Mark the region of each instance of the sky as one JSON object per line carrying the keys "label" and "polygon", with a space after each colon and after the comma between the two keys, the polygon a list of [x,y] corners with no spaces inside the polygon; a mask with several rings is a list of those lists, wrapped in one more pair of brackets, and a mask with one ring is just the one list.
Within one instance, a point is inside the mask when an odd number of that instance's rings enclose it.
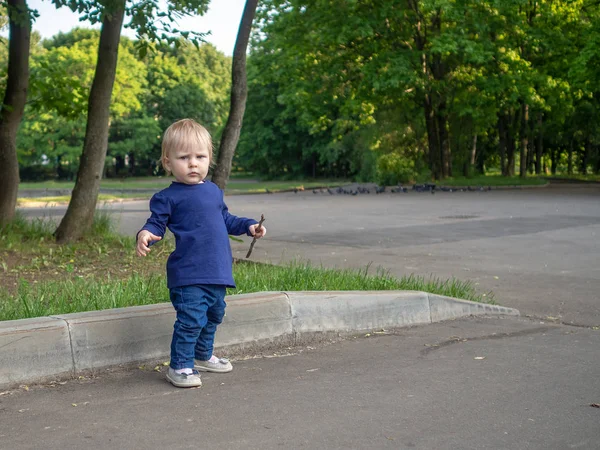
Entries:
{"label": "sky", "polygon": [[[233,50],[242,13],[246,0],[212,0],[207,14],[203,16],[186,18],[179,22],[179,29],[184,30],[203,32],[211,31],[211,35],[207,36],[206,40],[216,46],[217,49],[230,56],[233,54]],[[92,27],[88,22],[79,22],[77,14],[73,13],[66,7],[57,10],[49,0],[29,0],[28,5],[31,9],[35,9],[41,14],[33,25],[33,30],[39,32],[43,38],[48,38],[60,32],[67,32],[75,27]],[[123,29],[123,35],[133,38],[134,34],[130,29]]]}

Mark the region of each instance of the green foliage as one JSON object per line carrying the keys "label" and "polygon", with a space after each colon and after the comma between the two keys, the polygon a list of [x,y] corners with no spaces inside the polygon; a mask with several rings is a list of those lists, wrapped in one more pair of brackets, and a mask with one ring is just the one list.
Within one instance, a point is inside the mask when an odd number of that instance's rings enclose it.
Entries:
{"label": "green foliage", "polygon": [[[49,281],[32,284],[23,280],[19,284],[15,294],[10,294],[4,288],[0,289],[0,320],[11,320],[52,315],[161,303],[168,301],[168,292],[164,275],[146,275],[134,274],[124,279],[114,279],[110,277],[82,278],[75,277],[64,281]],[[445,280],[412,276],[396,278],[380,268],[373,274],[369,274],[369,266],[362,270],[334,269],[313,266],[308,263],[294,262],[286,266],[269,266],[261,264],[245,263],[234,265],[234,277],[238,286],[236,290],[230,288],[227,295],[265,291],[340,290],[409,290],[423,291],[481,302],[493,303],[493,297],[477,293],[472,283],[455,279]]]}
{"label": "green foliage", "polygon": [[[105,176],[149,175],[155,172],[160,154],[160,135],[174,121],[189,116],[204,124],[217,139],[226,119],[228,104],[229,75],[231,60],[207,43],[198,47],[191,42],[179,39],[177,45],[157,45],[145,59],[139,59],[137,43],[126,38],[121,38],[116,78],[112,96],[108,151]],[[37,43],[32,50],[30,94],[24,120],[17,138],[17,145],[21,176],[25,180],[54,178],[73,179],[77,172],[86,125],[87,104],[96,62],[99,31],[76,28],[67,33],[60,33],[52,38]],[[6,60],[0,46],[0,64],[5,66]]]}
{"label": "green foliage", "polygon": [[184,17],[204,14],[208,8],[209,0],[169,0],[163,3],[156,0],[106,0],[99,2],[88,0],[52,0],[57,8],[66,7],[79,14],[82,21],[88,21],[93,24],[101,23],[105,15],[110,14],[125,6],[125,27],[134,30],[137,38],[136,43],[139,56],[143,58],[152,47],[152,43],[160,42],[178,46],[180,36],[198,45],[206,34],[194,31],[178,30],[177,25],[178,20]]}
{"label": "green foliage", "polygon": [[[532,155],[541,144],[542,157],[529,158],[530,172],[538,159],[540,171],[555,169],[583,173],[600,170],[600,64],[600,4],[586,0],[535,1],[515,0],[398,0],[264,0],[259,6],[248,64],[248,101],[233,170],[249,170],[265,178],[343,177],[364,181],[388,182],[429,179],[433,176],[484,173],[489,168],[507,169],[507,148],[518,153],[525,140]],[[205,124],[214,136],[216,147],[228,114],[231,60],[209,45],[199,45],[192,35],[177,34],[173,18],[206,10],[206,1],[168,2],[161,6],[152,0],[147,2],[127,1],[128,26],[137,29],[139,40],[123,40],[113,98],[106,176],[126,176],[156,173],[161,131],[175,120],[189,116]],[[76,29],[40,43],[32,36],[31,93],[18,143],[21,176],[27,179],[48,176],[71,178],[75,175],[85,126],[87,99],[95,62],[98,31]],[[54,4],[67,6],[94,20],[100,20],[101,10],[84,1],[56,0]],[[0,44],[0,68],[6,69],[6,47]],[[529,121],[521,120],[522,105],[528,105]],[[154,22],[143,15],[155,11]]]}
{"label": "green foliage", "polygon": [[[446,0],[420,1],[382,1],[268,0],[262,3],[257,16],[260,33],[255,34],[250,62],[256,69],[249,71],[250,95],[238,161],[263,174],[310,173],[303,163],[307,144],[317,165],[334,167],[346,176],[364,179],[363,169],[377,154],[380,180],[402,170],[404,179],[413,165],[415,174],[438,172],[441,157],[450,159],[444,177],[455,171],[473,173],[493,163],[499,165],[499,117],[509,117],[508,141],[518,148],[527,136],[532,153],[539,134],[545,148],[557,145],[562,153],[571,140],[577,139],[576,156],[595,168],[600,126],[597,111],[597,57],[599,4],[583,0],[551,2]],[[529,121],[522,128],[520,113],[523,104],[529,105]],[[478,138],[473,168],[471,160],[474,136]],[[439,155],[446,141],[448,155]],[[591,148],[584,159],[582,148]],[[290,124],[298,133],[289,133]]]}
{"label": "green foliage", "polygon": [[378,184],[387,186],[392,185],[408,183],[414,180],[415,171],[414,162],[409,159],[403,157],[399,154],[394,152],[380,156],[377,162],[377,180]]}

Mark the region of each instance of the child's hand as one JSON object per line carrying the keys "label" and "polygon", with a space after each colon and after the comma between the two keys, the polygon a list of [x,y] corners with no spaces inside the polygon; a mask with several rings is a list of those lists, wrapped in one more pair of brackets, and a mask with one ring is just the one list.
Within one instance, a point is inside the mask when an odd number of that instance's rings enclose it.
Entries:
{"label": "child's hand", "polygon": [[153,234],[147,230],[143,230],[138,234],[137,241],[136,252],[138,256],[146,256],[150,250],[149,246],[151,242],[160,241],[162,238]]}
{"label": "child's hand", "polygon": [[250,234],[255,238],[258,239],[264,237],[266,233],[266,228],[262,224],[257,232],[257,229],[259,225],[258,224],[254,224],[249,227]]}

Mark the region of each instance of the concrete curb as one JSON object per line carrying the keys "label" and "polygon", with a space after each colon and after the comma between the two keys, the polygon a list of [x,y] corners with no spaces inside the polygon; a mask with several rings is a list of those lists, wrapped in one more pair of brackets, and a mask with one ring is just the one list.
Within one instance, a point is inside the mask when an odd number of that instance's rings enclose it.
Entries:
{"label": "concrete curb", "polygon": [[[518,310],[414,291],[307,291],[301,292],[267,292],[229,296],[226,316],[217,333],[215,346],[258,349],[283,343],[294,343],[301,339],[305,342],[311,334],[334,332],[345,333],[426,324],[473,315],[520,315]],[[168,357],[171,335],[175,314],[170,302],[154,305],[0,322],[0,388],[6,388],[25,383],[34,383],[61,376],[73,376],[88,371],[116,365]]]}

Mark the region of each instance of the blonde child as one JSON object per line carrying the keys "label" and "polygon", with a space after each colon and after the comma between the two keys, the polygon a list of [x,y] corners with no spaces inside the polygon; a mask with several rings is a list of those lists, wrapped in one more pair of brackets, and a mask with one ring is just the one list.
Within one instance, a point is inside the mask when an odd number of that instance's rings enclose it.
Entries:
{"label": "blonde child", "polygon": [[223,320],[226,305],[224,300],[226,288],[235,286],[232,274],[232,256],[228,235],[247,235],[261,238],[267,233],[263,225],[259,228],[256,220],[231,215],[223,199],[223,192],[212,182],[205,180],[213,160],[212,143],[210,135],[204,127],[190,119],[183,119],[171,125],[163,135],[161,162],[167,173],[172,173],[175,179],[170,186],[154,195],[150,201],[151,216],[137,235],[136,253],[140,256],[146,256],[154,242],[161,240],[167,228],[175,235],[176,247],[167,260],[167,284],[170,291],[170,299],[177,313],[171,345],[171,361],[166,377],[176,387],[196,387],[201,385],[200,371],[227,373],[232,370],[232,364],[226,359],[216,357],[213,353],[214,338],[217,327]]}

